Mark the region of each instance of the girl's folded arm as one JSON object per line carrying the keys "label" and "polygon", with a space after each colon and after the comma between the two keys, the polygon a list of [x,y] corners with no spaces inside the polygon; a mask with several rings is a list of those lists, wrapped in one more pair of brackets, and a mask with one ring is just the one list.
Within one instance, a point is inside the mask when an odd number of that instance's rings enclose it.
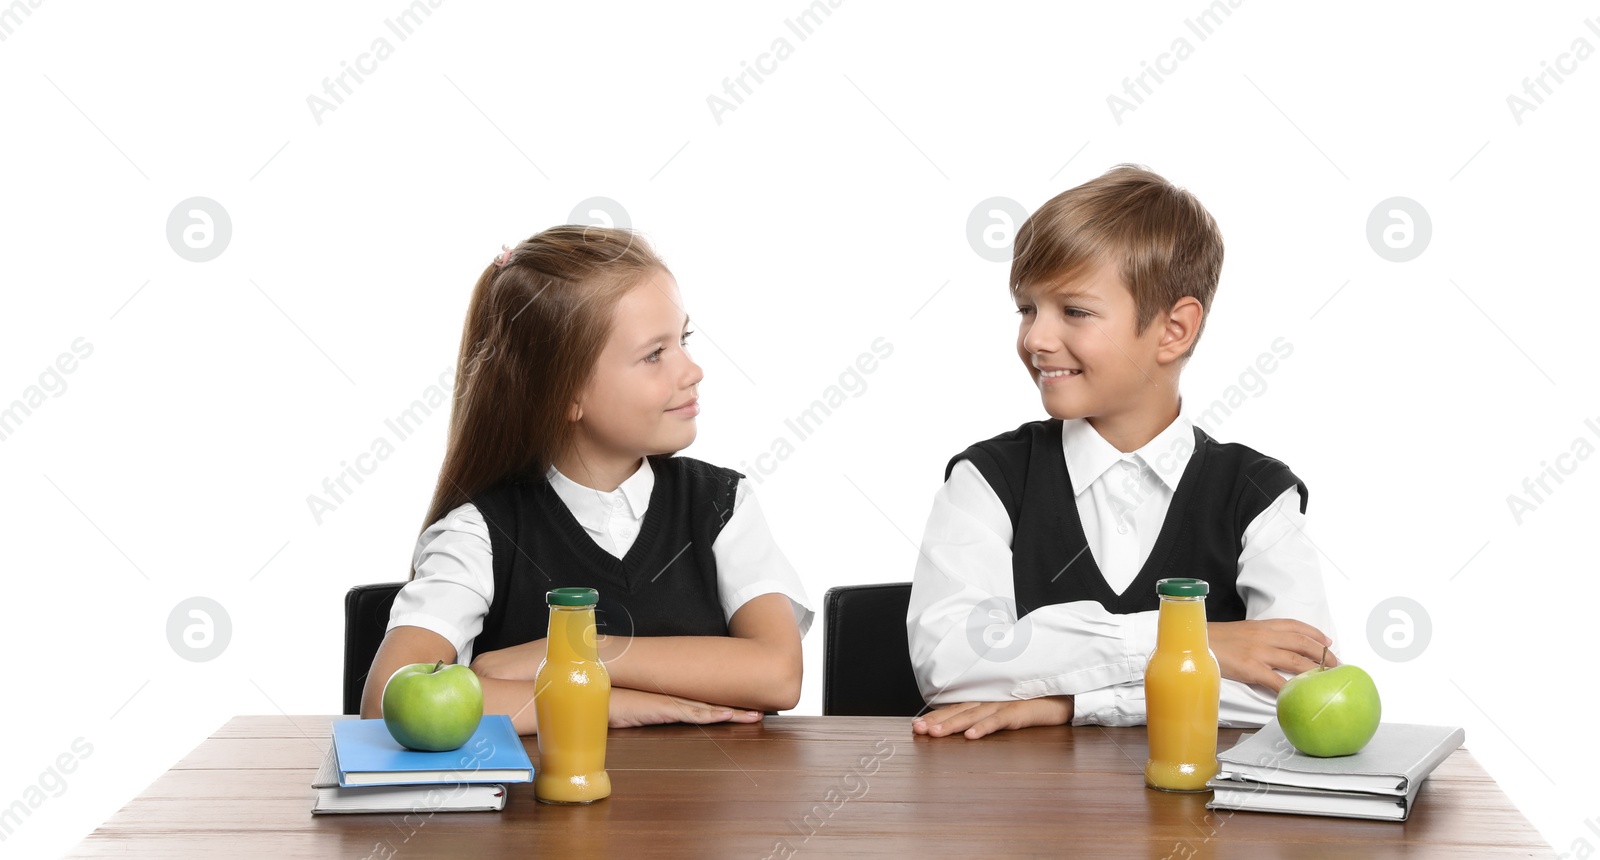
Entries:
{"label": "girl's folded arm", "polygon": [[364,687],[361,704],[361,718],[373,719],[382,717],[382,697],[387,680],[399,669],[414,663],[432,663],[441,660],[453,664],[456,659],[456,649],[446,638],[430,630],[415,626],[403,625],[389,629],[382,641],[371,666]]}
{"label": "girl's folded arm", "polygon": [[[422,627],[402,625],[388,631],[375,657],[363,692],[361,716],[370,719],[382,717],[382,698],[384,686],[395,671],[411,663],[455,662],[458,653],[445,637]],[[533,684],[529,682],[503,680],[484,677],[480,674],[485,699],[484,711],[491,714],[500,713],[510,715],[518,734],[534,734],[538,729],[533,705]]]}
{"label": "girl's folded arm", "polygon": [[802,672],[801,639],[790,597],[780,593],[765,593],[746,602],[734,614],[729,623],[730,636],[632,637],[610,636],[601,638],[600,653],[614,685],[760,711],[786,710],[795,707],[800,697]]}

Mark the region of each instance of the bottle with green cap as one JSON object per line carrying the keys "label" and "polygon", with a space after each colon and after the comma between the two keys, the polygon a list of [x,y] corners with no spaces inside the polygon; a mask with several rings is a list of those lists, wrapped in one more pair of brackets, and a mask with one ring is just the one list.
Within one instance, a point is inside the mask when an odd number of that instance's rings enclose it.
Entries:
{"label": "bottle with green cap", "polygon": [[1159,612],[1156,648],[1149,660],[1144,678],[1150,755],[1144,772],[1147,786],[1168,791],[1196,792],[1207,790],[1205,784],[1217,771],[1216,748],[1221,673],[1218,663],[1209,648],[1205,610],[1208,582],[1189,578],[1171,578],[1158,581]]}
{"label": "bottle with green cap", "polygon": [[534,701],[537,717],[539,758],[535,780],[535,797],[543,803],[586,804],[609,796],[612,787],[605,766],[605,750],[609,718],[610,678],[598,656],[595,608],[598,598],[596,589],[564,587],[548,591],[549,625],[546,642],[546,657],[537,670]]}

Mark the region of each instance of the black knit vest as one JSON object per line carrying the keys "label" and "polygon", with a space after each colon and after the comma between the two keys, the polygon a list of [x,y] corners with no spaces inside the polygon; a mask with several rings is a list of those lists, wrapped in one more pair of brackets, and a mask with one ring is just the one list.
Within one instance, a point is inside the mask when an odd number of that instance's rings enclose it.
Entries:
{"label": "black knit vest", "polygon": [[741,473],[685,457],[650,457],[655,482],[639,534],[624,557],[618,559],[594,542],[544,477],[504,482],[472,499],[486,521],[491,541],[494,581],[493,601],[473,649],[476,655],[546,637],[548,628],[547,591],[558,586],[592,587],[598,590],[597,623],[602,633],[628,636],[729,635],[721,604],[712,545],[732,513]]}
{"label": "black knit vest", "polygon": [[1180,479],[1156,541],[1140,572],[1121,595],[1106,582],[1086,541],[1063,451],[1062,421],[1054,419],[1023,424],[1018,429],[975,444],[951,460],[945,470],[946,481],[957,461],[971,460],[1005,506],[1013,527],[1012,556],[1017,618],[1042,606],[1092,599],[1113,613],[1122,614],[1158,609],[1157,580],[1170,577],[1195,577],[1210,583],[1206,617],[1212,621],[1244,620],[1245,605],[1237,587],[1237,569],[1245,528],[1289,487],[1299,488],[1302,514],[1309,494],[1304,484],[1282,463],[1240,444],[1218,443],[1196,425],[1194,451]]}

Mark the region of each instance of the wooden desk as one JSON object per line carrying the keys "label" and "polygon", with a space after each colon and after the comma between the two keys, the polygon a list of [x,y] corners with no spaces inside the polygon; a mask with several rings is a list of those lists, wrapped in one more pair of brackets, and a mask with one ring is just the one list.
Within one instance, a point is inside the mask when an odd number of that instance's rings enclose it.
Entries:
{"label": "wooden desk", "polygon": [[[79,845],[73,855],[336,857],[738,857],[917,854],[1176,857],[1549,857],[1552,851],[1465,749],[1457,752],[1425,784],[1410,822],[1393,823],[1205,810],[1206,795],[1176,795],[1145,789],[1141,780],[1147,751],[1145,729],[1037,728],[977,740],[916,738],[903,718],[771,716],[762,725],[672,726],[612,731],[607,758],[615,794],[589,807],[551,807],[534,802],[531,784],[513,786],[503,813],[311,816],[309,783],[329,744],[331,717],[244,717],[231,720]],[[1240,731],[1223,729],[1221,746],[1232,746]],[[528,738],[529,755],[537,761],[537,744]]]}

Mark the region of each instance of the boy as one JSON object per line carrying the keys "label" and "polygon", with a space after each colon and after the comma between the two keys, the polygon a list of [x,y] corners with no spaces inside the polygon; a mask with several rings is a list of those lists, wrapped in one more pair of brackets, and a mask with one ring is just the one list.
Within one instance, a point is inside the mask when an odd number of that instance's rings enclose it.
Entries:
{"label": "boy", "polygon": [[1288,676],[1314,667],[1332,640],[1321,631],[1332,629],[1315,549],[1302,530],[1307,489],[1285,465],[1241,445],[1218,443],[1180,414],[1179,376],[1198,339],[1219,278],[1224,245],[1214,220],[1193,196],[1146,169],[1124,164],[1047,202],[1017,231],[1010,282],[1020,318],[1017,351],[1051,416],[972,446],[951,460],[930,514],[914,579],[907,621],[912,662],[930,711],[913,722],[916,734],[978,738],[998,730],[1057,724],[1144,724],[1143,670],[1155,643],[1158,578],[1189,575],[1209,581],[1208,634],[1223,675],[1219,720],[1224,725],[1260,725],[1273,717],[1276,693]]}

